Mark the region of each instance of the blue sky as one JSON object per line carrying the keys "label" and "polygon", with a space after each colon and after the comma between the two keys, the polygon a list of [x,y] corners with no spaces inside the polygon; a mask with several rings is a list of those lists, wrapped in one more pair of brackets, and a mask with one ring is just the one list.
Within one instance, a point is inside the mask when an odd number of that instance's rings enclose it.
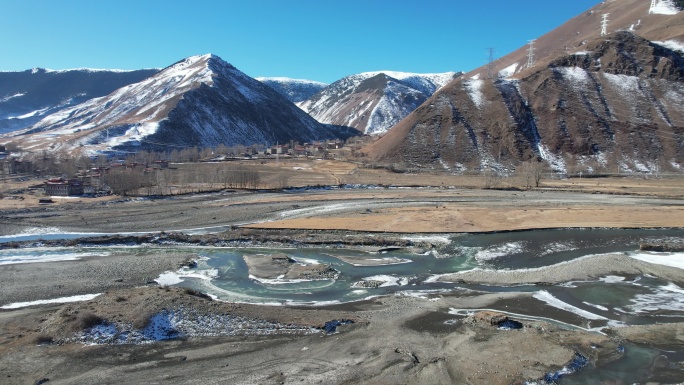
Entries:
{"label": "blue sky", "polygon": [[130,69],[164,67],[188,56],[207,53],[216,54],[251,76],[281,76],[331,82],[354,73],[382,70],[428,73],[452,71],[468,71],[485,64],[487,47],[495,47],[497,57],[507,54],[600,2],[596,0],[492,0],[488,1],[444,0],[337,0],[202,0],[177,2],[170,0],[0,0],[0,70],[18,71],[36,67],[59,69],[84,67]]}

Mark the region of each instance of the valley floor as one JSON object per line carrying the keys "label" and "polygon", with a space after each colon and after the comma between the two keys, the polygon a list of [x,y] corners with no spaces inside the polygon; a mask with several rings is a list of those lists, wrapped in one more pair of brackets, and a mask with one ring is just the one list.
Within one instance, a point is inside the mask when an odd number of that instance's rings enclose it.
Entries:
{"label": "valley floor", "polygon": [[[684,349],[684,323],[618,329],[610,336],[586,330],[586,320],[576,314],[547,306],[527,293],[445,293],[419,298],[397,295],[334,306],[311,308],[261,306],[215,302],[177,288],[161,289],[153,279],[187,262],[189,255],[173,253],[142,257],[133,253],[114,257],[87,257],[82,260],[0,266],[0,305],[66,296],[105,293],[89,301],[60,305],[46,305],[0,310],[0,383],[13,384],[37,383],[48,378],[50,384],[137,384],[141,383],[234,384],[354,384],[358,383],[511,384],[563,368],[578,351],[598,366],[615,360],[618,345],[632,341],[679,351]],[[649,228],[684,228],[684,186],[680,180],[618,180],[604,181],[548,181],[542,188],[527,191],[445,187],[312,190],[292,192],[251,192],[229,191],[162,198],[133,198],[98,201],[67,202],[51,206],[6,207],[0,214],[0,233],[6,243],[14,234],[64,233],[115,233],[169,231],[204,234],[231,228],[247,238],[267,232],[271,234],[325,230],[328,241],[369,232],[387,232],[389,237],[405,234],[475,232],[574,227]],[[90,313],[135,324],[141,309],[160,311],[180,306],[215,315],[231,315],[259,320],[318,329],[332,319],[353,319],[354,324],[341,326],[337,334],[324,335],[319,329],[299,335],[286,334],[197,337],[136,345],[85,345],[67,341],[79,314]],[[472,318],[452,315],[453,309],[487,309],[515,313],[523,310],[529,317],[520,331],[504,331]],[[684,380],[680,363],[668,363],[653,383],[672,383]],[[590,266],[599,276],[620,270],[612,259]],[[665,278],[684,286],[684,270],[672,268]],[[567,327],[533,317],[545,317],[571,326]],[[580,268],[583,277],[595,275]]]}

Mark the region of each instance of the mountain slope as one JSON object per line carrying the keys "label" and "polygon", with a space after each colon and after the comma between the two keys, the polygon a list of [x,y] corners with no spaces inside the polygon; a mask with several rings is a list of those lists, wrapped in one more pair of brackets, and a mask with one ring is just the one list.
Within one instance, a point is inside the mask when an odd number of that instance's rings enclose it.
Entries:
{"label": "mountain slope", "polygon": [[453,72],[438,74],[416,74],[387,71],[363,73],[346,77],[330,85],[304,102],[297,105],[320,122],[352,127],[365,134],[379,134],[383,133],[406,116],[436,91],[458,75]]}
{"label": "mountain slope", "polygon": [[[682,55],[684,36],[684,12],[673,15],[648,14],[649,3],[637,0],[622,0],[603,3],[538,39],[536,64],[526,69],[527,58],[524,48],[499,60],[495,71],[499,76],[487,79],[489,68],[483,67],[469,73],[440,90],[381,139],[365,150],[372,159],[456,170],[507,169],[518,162],[532,158],[543,158],[557,171],[625,170],[645,172],[660,169],[680,169],[684,161],[684,112],[681,107],[684,97],[684,62]],[[601,13],[615,15],[611,24],[624,31],[610,30],[610,34],[602,37],[599,32]]]}
{"label": "mountain slope", "polygon": [[327,86],[327,84],[308,80],[286,78],[284,77],[260,77],[255,79],[273,88],[292,102],[295,103],[304,101],[319,92]]}
{"label": "mountain slope", "polygon": [[121,87],[141,81],[160,71],[155,69],[128,71],[79,69],[56,71],[36,68],[36,69],[19,72],[0,72],[0,134],[9,132],[31,126],[47,115],[80,103],[92,98],[104,96]]}
{"label": "mountain slope", "polygon": [[71,150],[81,148],[92,151],[149,149],[167,150],[179,147],[206,146],[285,142],[290,140],[305,141],[334,137],[337,133],[330,128],[317,122],[271,88],[249,77],[213,54],[187,58],[143,81],[123,87],[104,97],[93,99],[45,118],[29,129],[15,133],[15,138],[26,149],[46,148]]}

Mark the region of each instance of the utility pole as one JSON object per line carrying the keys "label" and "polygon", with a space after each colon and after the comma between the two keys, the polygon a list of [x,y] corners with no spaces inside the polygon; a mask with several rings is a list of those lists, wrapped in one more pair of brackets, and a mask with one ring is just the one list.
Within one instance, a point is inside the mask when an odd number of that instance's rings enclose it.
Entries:
{"label": "utility pole", "polygon": [[657,3],[657,0],[651,0],[651,5],[649,9],[649,14],[653,14],[655,12],[655,8]]}
{"label": "utility pole", "polygon": [[487,78],[490,79],[494,77],[494,58],[495,48],[491,47],[487,49],[488,53],[487,75]]}
{"label": "utility pole", "polygon": [[601,36],[604,36],[608,34],[607,30],[608,24],[608,18],[609,14],[607,13],[602,15],[601,30]]}
{"label": "utility pole", "polygon": [[534,52],[535,50],[534,45],[537,39],[533,39],[528,41],[528,46],[529,44],[528,51],[528,59],[527,68],[529,68],[533,66],[535,61]]}

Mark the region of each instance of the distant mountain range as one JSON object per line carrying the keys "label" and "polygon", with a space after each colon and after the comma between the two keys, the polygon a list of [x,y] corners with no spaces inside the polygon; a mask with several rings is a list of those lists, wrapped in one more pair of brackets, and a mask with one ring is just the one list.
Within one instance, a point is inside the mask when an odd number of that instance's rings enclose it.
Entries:
{"label": "distant mountain range", "polygon": [[328,85],[328,84],[319,82],[307,80],[286,78],[287,77],[259,77],[258,80],[274,89],[284,96],[293,103],[301,102],[306,100],[322,90]]}
{"label": "distant mountain range", "polygon": [[[26,149],[106,151],[134,151],[140,149],[166,150],[183,147],[286,142],[293,140],[304,142],[320,139],[345,138],[351,135],[383,133],[417,107],[438,89],[459,75],[453,72],[441,74],[417,74],[385,71],[364,73],[347,77],[330,85],[313,81],[283,78],[250,78],[212,54],[185,59],[163,70],[117,71],[83,69],[62,71],[40,70],[0,73],[3,87],[0,93],[0,127],[4,127],[4,141],[18,142]],[[345,116],[341,111],[354,111]]]}
{"label": "distant mountain range", "polygon": [[[684,164],[684,12],[679,12],[672,2],[661,0],[653,13],[649,13],[650,2],[638,0],[605,1],[535,41],[531,67],[528,47],[524,46],[494,63],[467,73],[441,89],[365,151],[374,160],[457,171],[490,169],[507,170],[521,161],[536,158],[545,159],[556,171],[599,170],[649,172],[660,170],[681,170]],[[607,36],[600,36],[601,14],[611,14]]]}
{"label": "distant mountain range", "polygon": [[293,140],[304,142],[349,136],[350,130],[321,124],[302,111],[273,89],[248,76],[214,55],[205,55],[187,58],[162,70],[145,80],[122,87],[105,96],[92,99],[47,116],[29,128],[11,133],[11,140],[16,141],[25,149],[71,150],[84,149],[91,152],[118,150],[132,151],[140,149],[165,150],[184,147],[247,144],[268,144]]}
{"label": "distant mountain range", "polygon": [[141,81],[157,73],[159,69],[153,69],[133,71],[120,71],[81,69],[57,71],[37,68],[21,72],[0,72],[0,134],[6,133],[31,126],[46,116],[90,99],[107,95],[117,89],[127,85]]}
{"label": "distant mountain range", "polygon": [[[120,71],[88,70],[53,71],[37,69],[20,72],[0,72],[0,143],[15,142],[28,151],[83,151],[89,154],[114,151],[165,150],[194,146],[269,144],[294,140],[303,142],[368,134],[382,136],[363,151],[371,160],[459,172],[492,169],[508,172],[523,160],[543,159],[559,172],[608,170],[644,172],[684,169],[684,14],[673,0],[658,0],[655,7],[643,0],[604,1],[536,40],[532,51],[526,45],[488,65],[466,73],[418,74],[387,71],[369,72],[346,77],[330,84],[283,78],[251,78],[214,55],[192,56],[161,70]],[[601,37],[601,18],[607,12],[611,17],[607,35]]]}
{"label": "distant mountain range", "polygon": [[297,103],[301,108],[319,121],[323,123],[352,127],[364,134],[382,134],[388,130],[424,102],[438,89],[461,74],[453,72],[438,74],[421,74],[387,71],[363,73],[346,77],[333,83],[304,101]]}

